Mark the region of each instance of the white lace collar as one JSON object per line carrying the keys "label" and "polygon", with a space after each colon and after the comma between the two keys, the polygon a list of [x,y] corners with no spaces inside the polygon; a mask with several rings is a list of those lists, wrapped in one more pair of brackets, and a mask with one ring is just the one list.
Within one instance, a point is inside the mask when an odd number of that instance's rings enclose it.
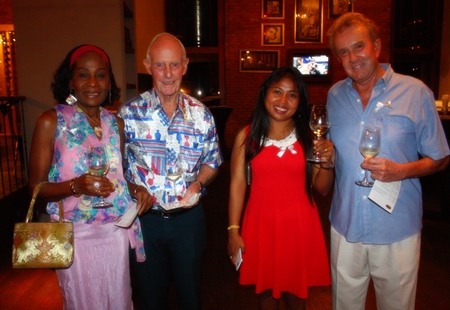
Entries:
{"label": "white lace collar", "polygon": [[284,154],[286,150],[289,150],[292,154],[296,154],[297,153],[294,149],[294,148],[293,144],[297,141],[295,132],[295,128],[287,137],[282,140],[274,140],[267,138],[266,137],[265,147],[272,146],[272,145],[277,147],[281,149],[280,150],[277,155],[277,156],[281,158]]}

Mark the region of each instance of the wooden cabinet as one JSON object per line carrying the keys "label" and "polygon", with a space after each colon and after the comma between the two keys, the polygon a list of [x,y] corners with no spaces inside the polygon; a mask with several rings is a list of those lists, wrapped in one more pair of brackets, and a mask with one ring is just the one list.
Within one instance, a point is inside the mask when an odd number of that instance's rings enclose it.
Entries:
{"label": "wooden cabinet", "polygon": [[393,2],[393,45],[391,50],[393,51],[393,67],[396,72],[416,77],[428,85],[436,95],[439,93],[439,81],[440,57],[442,30],[443,6],[443,0],[431,0],[427,1],[419,0],[397,0]]}

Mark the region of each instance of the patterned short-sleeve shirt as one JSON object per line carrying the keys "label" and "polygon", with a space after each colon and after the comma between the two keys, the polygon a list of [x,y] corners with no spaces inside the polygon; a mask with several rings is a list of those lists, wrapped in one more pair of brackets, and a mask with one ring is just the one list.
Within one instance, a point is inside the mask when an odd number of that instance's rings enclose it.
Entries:
{"label": "patterned short-sleeve shirt", "polygon": [[[177,108],[170,120],[166,114],[155,91],[152,89],[125,103],[120,109],[118,115],[125,121],[125,177],[136,184],[143,185],[156,199],[156,204],[165,204],[174,200],[174,196],[183,196],[187,188],[199,172],[201,165],[207,165],[214,169],[218,168],[223,160],[219,148],[217,131],[212,114],[204,105],[194,98],[180,92]],[[166,167],[170,163],[177,163],[183,172],[182,177],[173,183],[167,178]]]}

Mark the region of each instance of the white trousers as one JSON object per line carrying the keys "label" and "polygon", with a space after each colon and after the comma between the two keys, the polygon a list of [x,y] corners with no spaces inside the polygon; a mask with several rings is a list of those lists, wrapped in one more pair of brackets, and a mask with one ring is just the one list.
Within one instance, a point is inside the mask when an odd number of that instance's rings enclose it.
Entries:
{"label": "white trousers", "polygon": [[333,310],[357,310],[364,309],[367,291],[370,280],[372,278],[376,294],[377,306],[378,310],[399,310],[414,309],[420,253],[421,232],[397,243],[385,245],[364,244],[360,242],[350,243],[331,226],[331,242],[330,259],[332,279]]}

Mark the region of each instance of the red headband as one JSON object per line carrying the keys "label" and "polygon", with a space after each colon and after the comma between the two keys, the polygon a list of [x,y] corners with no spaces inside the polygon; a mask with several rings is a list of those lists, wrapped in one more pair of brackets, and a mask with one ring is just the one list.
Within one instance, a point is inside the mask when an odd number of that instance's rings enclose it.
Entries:
{"label": "red headband", "polygon": [[87,52],[92,51],[98,53],[105,61],[109,69],[109,62],[107,54],[101,49],[95,46],[91,45],[84,45],[75,50],[72,54],[70,61],[70,69],[72,69],[72,67],[75,61],[83,54]]}

